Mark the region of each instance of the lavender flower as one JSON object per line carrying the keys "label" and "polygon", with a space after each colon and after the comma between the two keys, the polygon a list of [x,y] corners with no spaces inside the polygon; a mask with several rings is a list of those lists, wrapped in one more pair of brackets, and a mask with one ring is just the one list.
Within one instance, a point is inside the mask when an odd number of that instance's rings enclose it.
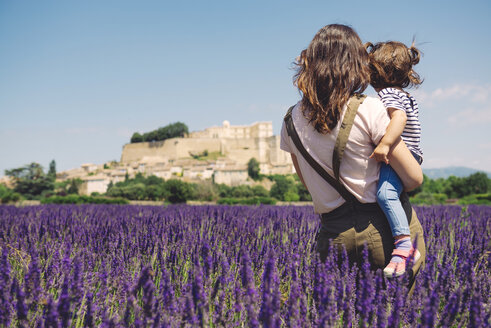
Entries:
{"label": "lavender flower", "polygon": [[64,328],[69,327],[72,314],[70,310],[70,297],[68,293],[68,282],[66,278],[65,277],[62,287],[61,293],[58,301],[57,308],[58,315],[60,316],[62,328]]}

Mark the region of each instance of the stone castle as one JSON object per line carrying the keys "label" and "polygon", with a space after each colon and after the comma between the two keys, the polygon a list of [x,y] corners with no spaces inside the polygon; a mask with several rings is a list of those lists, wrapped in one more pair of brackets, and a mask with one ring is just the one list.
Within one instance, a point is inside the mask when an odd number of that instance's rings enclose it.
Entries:
{"label": "stone castle", "polygon": [[105,193],[110,182],[116,183],[124,180],[125,176],[133,177],[136,173],[141,173],[147,176],[154,175],[165,179],[176,178],[190,182],[209,179],[216,183],[223,183],[229,185],[237,185],[251,182],[247,172],[247,162],[254,157],[259,163],[261,174],[286,174],[293,173],[293,167],[289,154],[279,149],[280,137],[273,135],[272,122],[259,122],[246,126],[232,126],[228,121],[224,121],[222,125],[208,128],[202,131],[194,132],[183,138],[174,138],[161,141],[124,144],[120,162],[112,162],[101,165],[85,164],[80,168],[59,173],[57,177],[61,180],[80,178],[85,182],[82,186],[82,194],[90,194],[94,192]]}

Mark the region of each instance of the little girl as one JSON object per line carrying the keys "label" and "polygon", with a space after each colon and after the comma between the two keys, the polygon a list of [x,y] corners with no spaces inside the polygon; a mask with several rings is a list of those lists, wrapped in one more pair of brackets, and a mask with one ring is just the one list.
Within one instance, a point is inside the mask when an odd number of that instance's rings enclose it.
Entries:
{"label": "little girl", "polygon": [[399,199],[401,193],[403,189],[403,184],[395,171],[389,166],[388,154],[392,145],[401,137],[420,165],[422,161],[422,152],[419,145],[420,141],[421,129],[418,114],[418,106],[415,99],[402,89],[407,87],[416,86],[423,82],[413,68],[420,60],[420,52],[413,45],[409,48],[399,42],[390,41],[374,44],[368,43],[366,47],[370,58],[371,84],[377,92],[388,111],[391,119],[384,136],[370,157],[382,162],[377,193],[377,201],[387,217],[395,240],[395,248],[390,262],[384,270],[385,276],[390,277],[399,276],[405,273],[407,259],[411,254],[416,262],[420,256],[420,252],[412,246],[409,227],[407,218]]}

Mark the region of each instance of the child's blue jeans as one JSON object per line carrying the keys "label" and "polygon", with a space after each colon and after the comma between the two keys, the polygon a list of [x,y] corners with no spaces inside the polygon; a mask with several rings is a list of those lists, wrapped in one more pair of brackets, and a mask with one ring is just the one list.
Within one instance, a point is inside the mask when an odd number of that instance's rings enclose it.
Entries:
{"label": "child's blue jeans", "polygon": [[[384,163],[382,163],[377,191],[377,201],[387,218],[392,231],[392,236],[406,235],[410,235],[410,231],[406,215],[399,199],[401,193],[404,187],[401,180],[391,166]],[[416,154],[412,154],[421,165],[422,158]]]}

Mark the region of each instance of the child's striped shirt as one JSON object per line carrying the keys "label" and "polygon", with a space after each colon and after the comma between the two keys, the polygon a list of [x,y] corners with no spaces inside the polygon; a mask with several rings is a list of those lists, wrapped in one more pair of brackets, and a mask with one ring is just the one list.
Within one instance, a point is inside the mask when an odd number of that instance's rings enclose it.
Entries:
{"label": "child's striped shirt", "polygon": [[393,108],[402,110],[406,113],[407,119],[406,125],[401,136],[403,140],[406,144],[409,150],[422,157],[423,153],[420,147],[421,132],[421,128],[419,120],[419,114],[418,105],[414,97],[399,89],[395,88],[385,88],[377,93],[386,108]]}

